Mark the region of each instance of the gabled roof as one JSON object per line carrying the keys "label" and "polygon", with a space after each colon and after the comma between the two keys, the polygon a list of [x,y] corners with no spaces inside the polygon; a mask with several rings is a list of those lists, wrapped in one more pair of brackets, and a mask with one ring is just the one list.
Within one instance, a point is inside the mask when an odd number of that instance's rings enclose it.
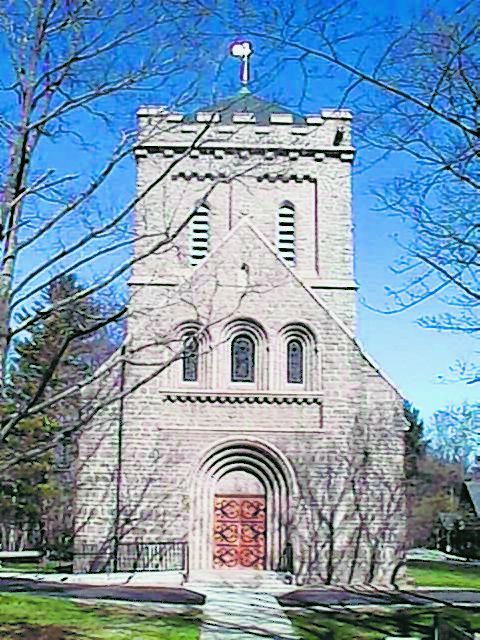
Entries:
{"label": "gabled roof", "polygon": [[[231,122],[233,113],[245,112],[254,113],[256,117],[256,124],[264,125],[269,123],[269,116],[272,114],[289,114],[293,116],[293,122],[304,124],[305,122],[303,117],[287,109],[276,103],[265,100],[251,93],[247,90],[241,90],[238,94],[228,97],[208,106],[198,109],[197,111],[210,113],[211,112],[221,113],[222,118],[222,122]],[[188,119],[194,119],[194,115],[188,117]]]}
{"label": "gabled roof", "polygon": [[321,298],[316,296],[314,292],[308,287],[291,267],[283,260],[279,257],[271,244],[268,240],[252,223],[250,216],[245,216],[238,224],[234,226],[218,245],[197,265],[186,279],[189,280],[208,263],[243,226],[247,226],[277,261],[305,291],[308,295],[333,321],[348,337],[354,344],[362,356],[368,363],[389,386],[398,394],[402,397],[405,397],[387,375],[371,357],[367,355],[361,346],[357,341],[353,333],[346,325],[325,303]]}
{"label": "gabled roof", "polygon": [[480,481],[476,480],[466,480],[464,483],[465,490],[472,503],[476,516],[480,518]]}

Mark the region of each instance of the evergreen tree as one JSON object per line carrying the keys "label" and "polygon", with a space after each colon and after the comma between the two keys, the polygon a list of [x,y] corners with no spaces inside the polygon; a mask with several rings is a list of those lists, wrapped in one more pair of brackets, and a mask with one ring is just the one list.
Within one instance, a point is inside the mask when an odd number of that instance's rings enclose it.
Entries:
{"label": "evergreen tree", "polygon": [[414,407],[409,401],[404,401],[404,415],[408,425],[408,429],[405,436],[405,446],[406,450],[405,461],[405,472],[407,480],[414,477],[418,474],[418,469],[419,459],[425,455],[426,449],[426,444],[424,440],[424,424],[420,416],[419,410]]}
{"label": "evergreen tree", "polygon": [[[31,450],[48,446],[58,428],[57,424],[45,417],[36,415],[23,420],[13,429],[1,450],[0,461],[5,462],[12,456],[20,458],[20,462],[9,468],[7,473],[3,474],[0,481],[0,519],[3,523],[17,527],[26,527],[30,529],[39,527],[47,510],[56,498],[59,489],[55,476],[55,452],[49,449],[31,459],[28,455]],[[14,409],[12,405],[4,405],[0,407],[0,411],[7,414]]]}
{"label": "evergreen tree", "polygon": [[[76,300],[75,297],[82,289],[74,276],[68,275],[55,281],[47,290],[42,300],[42,306],[46,309],[53,309],[42,323],[37,323],[28,337],[17,345],[12,380],[17,400],[28,402],[35,398],[39,400],[48,398],[73,385],[81,379],[114,350],[105,331],[92,330],[102,321],[102,306],[88,298]],[[61,422],[74,419],[79,400],[78,396],[69,396],[46,411],[53,420],[61,416]]]}
{"label": "evergreen tree", "polygon": [[[102,319],[102,305],[91,299],[75,300],[75,295],[82,289],[74,276],[66,276],[54,282],[47,290],[41,300],[42,308],[54,310],[47,314],[43,322],[36,324],[28,336],[16,344],[6,401],[0,407],[0,418],[12,413],[20,406],[52,398],[81,380],[116,348],[106,332],[90,330],[98,326]],[[57,468],[60,457],[68,463],[70,456],[65,456],[65,445],[72,446],[69,436],[79,425],[80,393],[71,393],[60,401],[47,407],[43,412],[23,419],[7,436],[0,454],[0,468],[4,468],[12,457],[19,461],[0,475],[0,520],[20,526],[49,528],[48,520],[54,508],[68,509],[69,495],[72,489],[73,477],[71,468],[60,475]],[[66,513],[52,517],[60,527],[68,526]],[[59,442],[57,446],[51,446],[56,438]]]}

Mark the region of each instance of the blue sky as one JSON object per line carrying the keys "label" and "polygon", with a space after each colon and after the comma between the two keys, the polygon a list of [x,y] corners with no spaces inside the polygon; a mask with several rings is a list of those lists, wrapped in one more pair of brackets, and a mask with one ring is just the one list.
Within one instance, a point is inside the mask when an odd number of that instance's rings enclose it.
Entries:
{"label": "blue sky", "polygon": [[[420,316],[446,310],[439,300],[429,300],[409,310],[390,315],[382,312],[393,307],[385,287],[397,288],[402,283],[390,267],[403,254],[395,237],[404,240],[409,234],[401,220],[385,211],[379,211],[379,201],[375,193],[396,174],[415,168],[404,156],[394,154],[368,167],[375,155],[360,146],[354,167],[353,180],[353,213],[356,254],[356,277],[360,286],[358,300],[358,334],[360,342],[405,396],[419,408],[424,418],[428,419],[433,412],[446,405],[478,400],[480,396],[478,385],[469,385],[456,379],[450,368],[456,360],[472,361],[478,358],[480,345],[477,340],[465,335],[458,335],[421,328],[417,323]],[[364,1],[358,2],[356,18],[351,18],[355,27],[373,20],[386,21],[386,26],[408,24],[427,8],[427,4],[416,0],[392,3],[388,2],[373,3]],[[345,79],[340,72],[331,77],[321,77],[310,87],[308,105],[314,112],[323,107],[334,106],[344,86]],[[367,69],[372,68],[389,37],[378,36],[372,49],[371,41],[353,40],[351,52],[348,47],[343,51],[348,60],[356,60],[355,48],[362,49],[363,44],[367,43],[367,53],[363,53],[362,64]],[[429,3],[440,12],[454,12],[460,7],[456,1]],[[352,95],[351,107],[355,116],[356,97]]]}
{"label": "blue sky", "polygon": [[[449,368],[456,359],[472,360],[479,343],[464,335],[452,335],[419,328],[417,321],[419,316],[438,309],[438,302],[429,301],[411,310],[392,315],[382,313],[390,303],[384,287],[394,287],[400,283],[390,269],[394,261],[402,254],[393,236],[403,237],[407,231],[399,219],[378,211],[378,201],[374,193],[397,172],[405,170],[404,159],[394,155],[367,168],[372,158],[368,150],[360,149],[354,168],[353,210],[356,251],[356,276],[359,283],[358,332],[360,342],[405,396],[419,408],[424,418],[448,404],[479,399],[478,385],[469,386],[462,382],[439,382],[439,376],[449,377]],[[131,130],[135,125],[135,112],[141,104],[171,104],[180,89],[192,77],[186,74],[177,76],[165,85],[140,94],[133,94],[112,106],[116,114],[113,127],[103,128],[101,123],[79,117],[76,126],[82,133],[86,146],[80,146],[76,138],[65,138],[61,144],[53,142],[44,144],[36,170],[40,171],[47,166],[68,166],[69,171],[85,177],[107,157],[122,130]],[[261,97],[280,101],[287,106],[298,106],[304,87],[299,65],[295,62],[277,65],[284,53],[270,54],[262,42],[254,41],[253,69],[256,80],[253,86]],[[189,111],[212,98],[229,96],[238,90],[238,63],[227,55],[229,41],[244,34],[239,31],[224,32],[213,19],[208,49],[215,59],[215,64],[203,59],[205,67],[199,87],[199,98],[188,106]],[[396,22],[405,24],[426,7],[423,3],[406,0],[400,3],[372,3],[362,0],[354,11],[340,23],[331,27],[338,33],[348,26],[362,31],[362,25],[376,19],[385,21],[384,30]],[[316,62],[310,67],[313,73],[301,107],[305,112],[314,113],[325,107],[336,107],[343,92],[345,77],[340,73],[330,74]],[[108,188],[100,192],[89,213],[101,212],[105,216],[109,216],[134,193],[134,166],[132,161],[121,164]],[[60,247],[82,231],[82,223],[79,219],[76,224],[67,227],[62,237],[50,238],[38,245],[21,267],[25,273],[33,261]],[[362,59],[362,64],[372,65],[386,38],[379,37],[372,49],[372,41],[363,40],[361,36],[347,45],[346,54],[354,58],[356,49],[367,43],[370,48]],[[454,11],[458,3],[437,1],[436,8]],[[300,16],[305,13],[307,2],[296,2]],[[120,253],[109,257],[109,264],[126,257]],[[225,11],[234,13],[235,3],[225,2]],[[49,216],[48,204],[35,215]],[[271,5],[257,1],[258,10],[266,10]],[[84,270],[82,275],[88,279],[94,276],[93,270]],[[4,64],[0,63],[0,73],[5,70]],[[133,55],[142,55],[139,49]],[[380,309],[374,312],[368,306]]]}
{"label": "blue sky", "polygon": [[[409,401],[413,402],[427,420],[438,408],[467,401],[478,401],[480,394],[478,386],[459,381],[450,369],[456,360],[471,361],[478,357],[479,344],[472,337],[421,328],[417,323],[420,316],[447,310],[439,300],[429,300],[409,310],[394,314],[382,313],[392,307],[392,302],[386,292],[386,287],[394,288],[402,284],[391,268],[402,253],[396,238],[404,240],[409,233],[401,220],[385,211],[379,211],[379,200],[375,194],[398,172],[407,172],[415,166],[403,156],[394,154],[379,162],[371,162],[379,156],[360,146],[353,170],[353,215],[356,252],[356,277],[360,286],[358,298],[358,336],[362,345]],[[304,112],[314,113],[325,107],[335,107],[343,94],[346,78],[340,71],[332,75],[316,61],[312,66],[313,73],[306,95],[304,81],[297,63],[293,62],[283,67],[265,86],[259,81],[261,97],[278,99],[285,104],[296,107],[302,95]],[[348,24],[352,30],[361,31],[363,25],[378,19],[381,29],[388,30],[391,26],[408,24],[427,8],[427,4],[414,0],[395,3],[374,3],[363,1],[357,3],[357,9],[334,33],[340,32]],[[374,47],[368,38],[354,39],[343,51],[347,59],[356,60],[357,50],[362,50],[362,65],[367,69],[372,68],[388,39],[386,35],[376,37]],[[230,86],[232,76],[236,80],[236,60],[227,60],[225,64],[225,84]],[[456,12],[459,3],[447,1],[431,3],[439,12]],[[253,42],[262,70],[265,63],[261,42]],[[354,94],[348,105],[355,115],[356,99]],[[254,55],[252,65],[255,73],[256,60]],[[307,3],[298,3],[303,9]]]}

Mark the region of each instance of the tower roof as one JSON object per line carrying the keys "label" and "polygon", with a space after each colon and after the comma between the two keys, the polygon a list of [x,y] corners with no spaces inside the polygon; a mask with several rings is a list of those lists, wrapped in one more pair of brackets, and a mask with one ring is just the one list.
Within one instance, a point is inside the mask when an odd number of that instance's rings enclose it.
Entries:
{"label": "tower roof", "polygon": [[[294,123],[304,124],[304,118],[298,114],[287,109],[276,103],[265,100],[251,93],[247,90],[243,89],[238,94],[223,99],[211,105],[201,108],[200,111],[207,113],[213,112],[221,114],[222,122],[232,122],[232,116],[236,113],[254,113],[256,124],[269,124],[269,118],[271,114],[288,114],[292,116]],[[194,119],[195,114],[192,114],[189,119]]]}

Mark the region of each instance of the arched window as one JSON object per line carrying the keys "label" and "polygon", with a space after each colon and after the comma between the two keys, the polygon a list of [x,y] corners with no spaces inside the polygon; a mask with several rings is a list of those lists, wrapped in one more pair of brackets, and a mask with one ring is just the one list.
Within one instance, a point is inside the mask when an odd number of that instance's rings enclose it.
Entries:
{"label": "arched window", "polygon": [[279,255],[291,266],[295,266],[296,262],[295,245],[295,208],[290,202],[284,202],[278,211],[277,222],[277,247]]}
{"label": "arched window", "polygon": [[183,381],[198,381],[198,369],[199,347],[197,337],[192,333],[188,333],[183,340]]}
{"label": "arched window", "polygon": [[190,237],[189,256],[191,266],[194,266],[204,259],[208,253],[209,249],[209,207],[203,202],[197,209],[193,215],[190,224]]}
{"label": "arched window", "polygon": [[255,354],[255,346],[251,337],[247,335],[244,334],[236,336],[232,341],[231,350],[231,378],[233,382],[254,382]]}
{"label": "arched window", "polygon": [[287,379],[288,383],[303,383],[304,375],[304,364],[303,343],[298,339],[294,338],[289,341],[287,345]]}

